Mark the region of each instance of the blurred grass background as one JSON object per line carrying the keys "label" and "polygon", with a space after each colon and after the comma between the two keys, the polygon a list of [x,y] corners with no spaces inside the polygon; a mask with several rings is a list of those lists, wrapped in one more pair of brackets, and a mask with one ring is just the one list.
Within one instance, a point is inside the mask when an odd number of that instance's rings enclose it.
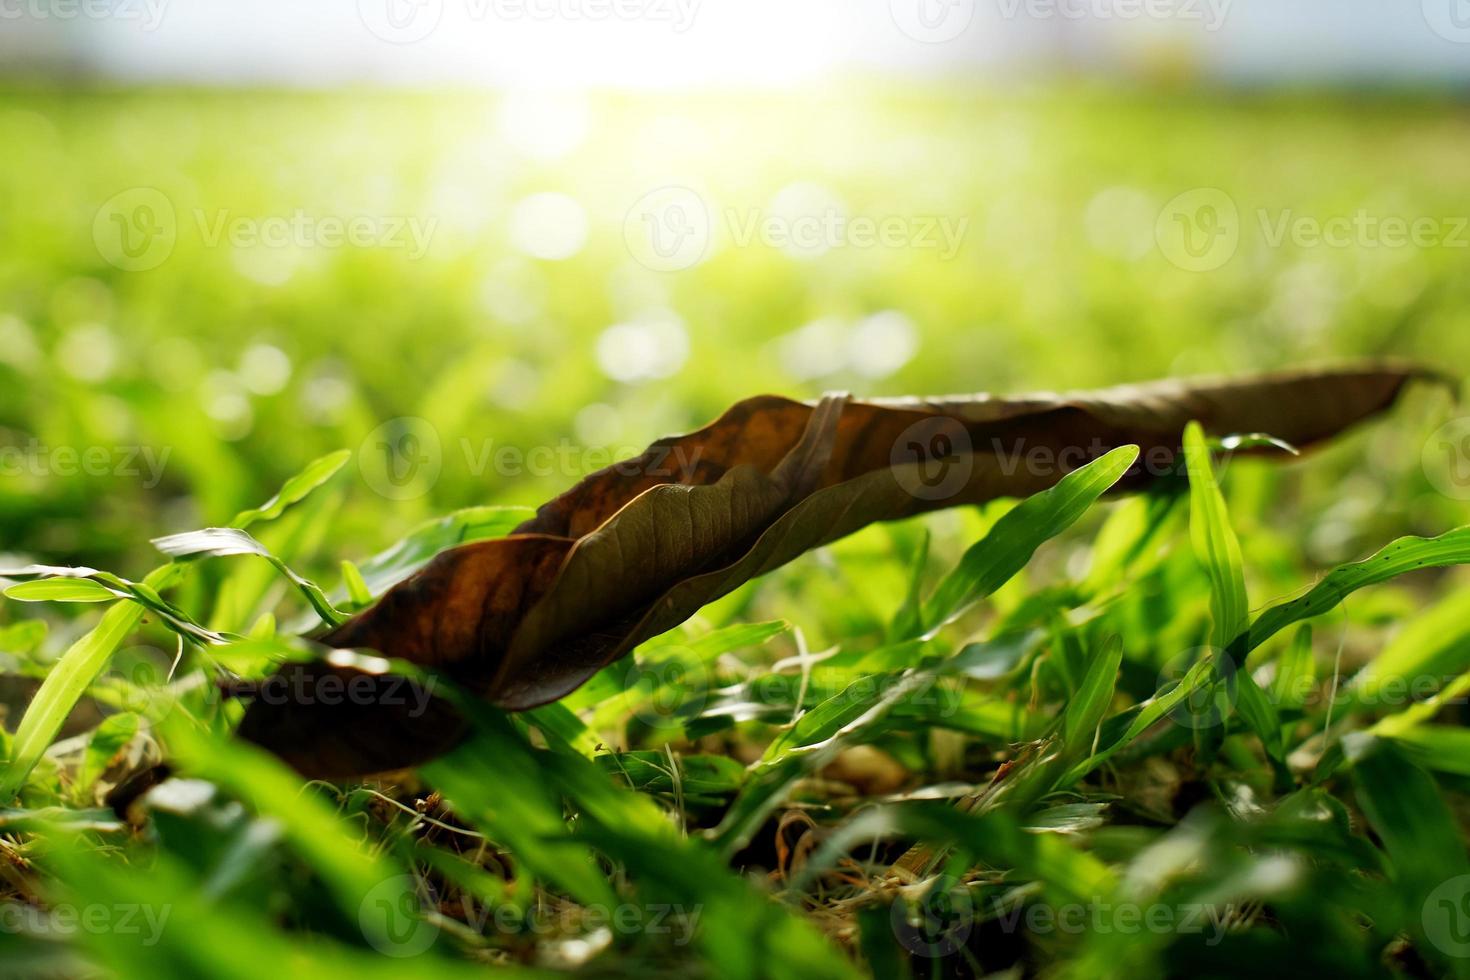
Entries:
{"label": "blurred grass background", "polygon": [[[539,503],[586,472],[663,434],[701,424],[736,399],[765,390],[807,397],[835,387],[870,396],[1097,386],[1167,375],[1243,371],[1378,355],[1412,356],[1453,371],[1470,348],[1466,234],[1433,247],[1271,245],[1266,227],[1288,214],[1319,220],[1356,213],[1449,221],[1470,211],[1463,173],[1470,128],[1462,105],[1444,96],[1313,92],[1252,94],[1062,83],[984,89],[908,82],[771,92],[556,95],[9,87],[0,102],[0,438],[14,447],[143,447],[164,463],[159,485],[139,475],[9,471],[0,484],[0,552],[141,571],[150,536],[223,521],[316,456],[337,448],[368,449],[402,417],[426,419],[439,440],[440,474],[385,499],[358,473],[335,515],[334,547],[367,555],[425,517],[475,503]],[[1341,451],[1342,465],[1311,468],[1313,508],[1276,516],[1320,525],[1323,563],[1399,532],[1446,527],[1460,504],[1432,492],[1417,463],[1430,419],[1414,412]],[[626,231],[640,198],[667,186],[695,188],[715,228],[705,260],[689,270],[666,272],[640,265]],[[1221,268],[1196,273],[1171,264],[1155,239],[1165,202],[1196,188],[1221,188],[1239,209],[1239,249]],[[829,213],[935,227],[939,245],[845,245],[804,253],[738,237],[751,216]],[[140,272],[108,264],[93,229],[114,195],[139,187],[160,190],[173,208],[177,239],[166,261]],[[428,233],[420,256],[404,228],[394,248],[210,241],[219,221],[255,223],[298,216],[311,220],[403,219]],[[489,454],[504,448],[528,456],[498,467]],[[942,228],[960,232],[952,256],[943,248]]]}

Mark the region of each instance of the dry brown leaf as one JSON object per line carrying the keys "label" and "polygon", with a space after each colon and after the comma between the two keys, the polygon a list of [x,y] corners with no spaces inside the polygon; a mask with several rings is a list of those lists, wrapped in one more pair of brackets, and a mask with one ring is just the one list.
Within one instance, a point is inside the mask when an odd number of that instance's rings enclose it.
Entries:
{"label": "dry brown leaf", "polygon": [[[945,507],[1037,493],[1113,447],[1138,445],[1141,459],[1116,488],[1135,490],[1173,469],[1186,423],[1197,419],[1213,435],[1265,433],[1298,447],[1309,447],[1388,407],[1411,380],[1434,375],[1413,366],[1378,364],[1343,369],[1129,386],[1094,392],[1002,399],[988,396],[863,402],[832,395],[813,405],[771,395],[744,400],[699,431],[658,441],[638,457],[593,474],[548,503],[510,536],[449,549],[385,594],[377,604],[319,639],[330,647],[368,650],[433,668],[500,707],[517,711],[558,699],[649,637],[675,627],[715,598],[811,549],[873,523]],[[327,675],[367,685],[353,670],[322,663],[284,666],[279,690],[307,694],[256,699],[241,724],[241,735],[270,748],[308,775],[344,777],[416,764],[450,747],[461,733],[453,711],[435,698],[420,711],[416,691],[401,704],[383,704],[383,690],[331,704],[310,694]]]}

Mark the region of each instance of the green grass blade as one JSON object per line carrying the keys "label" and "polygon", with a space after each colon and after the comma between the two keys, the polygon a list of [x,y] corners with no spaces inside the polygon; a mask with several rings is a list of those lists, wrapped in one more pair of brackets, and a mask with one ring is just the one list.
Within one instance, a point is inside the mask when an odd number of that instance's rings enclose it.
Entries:
{"label": "green grass blade", "polygon": [[1241,552],[1215,475],[1202,429],[1197,423],[1190,423],[1185,430],[1184,440],[1191,506],[1190,535],[1194,550],[1211,583],[1211,604],[1214,627],[1215,646],[1222,649],[1243,630],[1247,620],[1248,609]]}
{"label": "green grass blade", "polygon": [[924,576],[930,548],[930,534],[926,528],[919,538],[919,542],[911,560],[908,591],[902,604],[895,613],[888,630],[888,641],[894,642],[923,633],[923,594]]}
{"label": "green grass blade", "polygon": [[[572,752],[532,749],[497,712],[471,700],[461,703],[476,725],[475,736],[452,754],[425,767],[424,776],[456,804],[456,811],[501,843],[509,845],[528,869],[590,902],[616,902],[606,876],[592,856],[601,853],[622,866],[638,886],[641,901],[663,901],[703,910],[697,938],[707,957],[733,976],[808,977],[853,977],[854,971],[814,930],[788,910],[751,889],[703,842],[682,839],[650,798],[615,786],[601,766]],[[578,811],[575,835],[567,831],[562,800]]]}
{"label": "green grass blade", "polygon": [[1462,589],[1428,610],[1411,622],[1370,662],[1354,676],[1346,692],[1355,707],[1371,707],[1386,701],[1401,704],[1411,695],[1423,696],[1438,686],[1444,677],[1470,668],[1470,589]]}
{"label": "green grass blade", "polygon": [[1094,541],[1089,571],[1080,586],[1083,596],[1096,596],[1127,585],[1129,573],[1152,556],[1161,556],[1179,511],[1177,494],[1161,493],[1127,499],[1121,502],[1100,529]]}
{"label": "green grass blade", "polygon": [[1191,694],[1202,685],[1208,683],[1215,667],[1209,660],[1200,660],[1173,686],[1158,692],[1151,698],[1133,710],[1133,717],[1123,734],[1113,742],[1079,762],[1058,781],[1059,788],[1069,786],[1108,760],[1111,756],[1125,748],[1147,730],[1177,708]]}
{"label": "green grass blade", "polygon": [[967,606],[988,596],[1018,573],[1029,561],[1039,546],[1075,523],[1136,461],[1139,450],[1135,446],[1119,447],[1064,477],[1056,486],[1027,498],[1001,517],[987,535],[968,550],[957,567],[941,583],[925,606],[922,621],[930,631],[958,616]]}
{"label": "green grass blade", "polygon": [[[1190,536],[1197,558],[1210,580],[1213,624],[1213,646],[1227,657],[1229,643],[1244,630],[1249,613],[1245,587],[1243,559],[1210,458],[1208,445],[1200,425],[1192,422],[1185,428],[1184,441],[1191,505]],[[1253,680],[1242,659],[1223,666],[1235,670],[1238,695],[1237,708],[1248,726],[1258,736],[1274,760],[1283,761],[1285,752],[1278,711]]]}
{"label": "green grass blade", "polygon": [[1315,679],[1315,664],[1312,645],[1313,632],[1310,625],[1304,625],[1298,631],[1276,662],[1276,672],[1271,684],[1271,696],[1274,703],[1287,708],[1300,708],[1305,702]]}
{"label": "green grass blade", "polygon": [[1070,844],[1063,835],[1031,832],[1023,828],[1012,815],[998,810],[975,816],[942,805],[930,803],[908,803],[863,811],[831,835],[808,861],[793,887],[799,890],[861,842],[904,836],[956,846],[996,867],[1010,868],[1041,883],[1056,900],[1092,902],[1107,897],[1117,886],[1116,876],[1102,861]]}
{"label": "green grass blade", "polygon": [[1470,777],[1470,729],[1455,726],[1425,724],[1406,729],[1391,736],[1393,742],[1402,749],[1405,755],[1423,768],[1460,777]]}
{"label": "green grass blade", "polygon": [[3,595],[13,600],[29,602],[73,602],[82,603],[109,602],[119,598],[115,592],[100,582],[82,578],[51,578],[18,583],[6,589]]}
{"label": "green grass blade", "polygon": [[504,536],[535,513],[531,508],[511,506],[479,506],[455,511],[443,517],[427,521],[413,529],[408,535],[383,551],[357,563],[359,571],[371,594],[376,597],[420,568],[441,551],[457,545]]}
{"label": "green grass blade", "polygon": [[682,717],[672,699],[705,699],[714,680],[710,665],[721,656],[738,650],[760,646],[792,629],[785,621],[732,624],[691,638],[685,633],[670,633],[642,645],[631,660],[612,664],[563,701],[571,710],[591,710],[590,726],[597,730],[625,723],[650,704],[671,724]]}
{"label": "green grass blade", "polygon": [[339,450],[316,459],[284,483],[280,491],[259,507],[241,512],[232,519],[229,526],[244,529],[257,522],[272,520],[281,515],[287,508],[303,499],[333,476],[351,457],[350,450]]}
{"label": "green grass blade", "polygon": [[297,573],[248,533],[237,528],[206,528],[154,539],[152,544],[165,554],[177,560],[192,560],[201,558],[252,555],[264,558],[301,592],[315,611],[328,626],[335,626],[346,620],[347,615],[334,607],[319,586]]}
{"label": "green grass blade", "polygon": [[[111,976],[242,980],[262,974],[264,963],[281,978],[345,976],[363,980],[398,980],[407,974],[427,980],[467,980],[485,976],[484,967],[450,959],[445,954],[451,944],[433,928],[408,915],[406,907],[419,905],[412,895],[401,892],[408,879],[392,877],[380,880],[371,898],[345,918],[371,946],[281,929],[264,906],[237,901],[223,902],[205,895],[206,887],[186,861],[166,851],[151,860],[146,874],[85,848],[81,839],[61,839],[54,854],[61,885],[56,891],[55,900],[70,907],[111,909],[115,928],[75,930],[78,944]],[[544,974],[499,963],[493,975],[510,979]],[[388,898],[397,899],[393,914],[374,914]],[[422,951],[409,943],[431,940]],[[64,975],[93,975],[95,968]]]}
{"label": "green grass blade", "polygon": [[[96,627],[71,646],[51,670],[26,711],[17,730],[5,771],[0,777],[0,800],[10,800],[45,752],[80,697],[108,663],[118,646],[137,628],[146,610],[136,602],[125,600],[107,610]],[[351,455],[339,452],[320,458],[288,481],[279,493],[259,508],[236,515],[235,523],[242,528],[257,520],[271,519],[327,481]],[[140,602],[178,583],[185,567],[172,562],[152,571],[141,584]],[[167,613],[170,608],[160,600],[160,610]]]}
{"label": "green grass blade", "polygon": [[1365,560],[1337,566],[1303,596],[1274,605],[1257,617],[1248,631],[1237,637],[1230,650],[1238,660],[1286,627],[1332,610],[1353,592],[1419,569],[1445,567],[1470,563],[1470,525],[1433,538],[1411,537],[1400,538]]}
{"label": "green grass blade", "polygon": [[1102,649],[1092,660],[1077,693],[1068,704],[1063,716],[1063,743],[1066,750],[1077,756],[1090,754],[1098,728],[1112,699],[1119,668],[1122,662],[1123,644],[1121,637],[1113,636],[1104,643]]}
{"label": "green grass blade", "polygon": [[1470,671],[1461,674],[1430,697],[1414,704],[1397,713],[1389,715],[1381,719],[1369,729],[1372,733],[1387,736],[1395,736],[1431,721],[1438,712],[1447,705],[1456,703],[1470,692]]}
{"label": "green grass blade", "polygon": [[[1348,758],[1352,762],[1357,801],[1392,864],[1394,884],[1402,901],[1405,923],[1419,935],[1432,921],[1434,897],[1440,886],[1470,872],[1470,866],[1459,826],[1431,776],[1412,762],[1390,742],[1359,732],[1342,740]],[[1460,959],[1455,972],[1462,977],[1470,971],[1470,965]],[[1438,948],[1432,940],[1418,944],[1419,949],[1432,953]],[[1453,898],[1463,898],[1463,888]]]}
{"label": "green grass blade", "polygon": [[356,564],[348,560],[344,560],[339,564],[344,587],[349,603],[355,608],[363,608],[371,604],[373,600],[373,595]]}
{"label": "green grass blade", "polygon": [[78,799],[86,801],[87,792],[112,762],[132,740],[138,731],[141,717],[131,711],[106,717],[90,735],[84,757],[75,782]]}
{"label": "green grass blade", "polygon": [[764,756],[766,761],[774,761],[790,755],[815,751],[845,735],[849,735],[879,719],[883,713],[908,696],[933,682],[932,673],[913,671],[871,675],[857,679],[847,688],[803,714],[796,723],[768,746]]}
{"label": "green grass blade", "polygon": [[269,753],[238,740],[201,731],[178,714],[169,716],[163,729],[181,771],[214,782],[254,808],[258,813],[275,819],[293,848],[320,874],[343,910],[355,916],[364,897],[383,881],[402,871],[387,858],[359,847],[341,819],[320,796],[303,790],[300,777]]}
{"label": "green grass blade", "polygon": [[[97,626],[73,644],[50,671],[35,695],[15,733],[10,759],[0,780],[0,801],[8,801],[20,787],[45,752],[80,697],[106,666],[115,650],[137,627],[146,610],[135,602],[123,601],[107,609]],[[150,575],[144,583],[155,589],[165,588],[177,581],[182,568],[169,564]]]}

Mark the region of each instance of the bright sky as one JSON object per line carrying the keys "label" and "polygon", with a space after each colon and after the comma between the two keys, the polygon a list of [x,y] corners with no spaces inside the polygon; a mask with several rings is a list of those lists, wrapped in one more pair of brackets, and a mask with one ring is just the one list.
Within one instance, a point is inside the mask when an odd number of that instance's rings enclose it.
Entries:
{"label": "bright sky", "polygon": [[663,87],[784,85],[857,71],[1009,73],[1029,67],[1119,68],[1181,57],[1213,75],[1241,79],[1384,76],[1470,78],[1470,0],[315,0],[0,0],[0,51],[13,62],[28,51],[60,51],[103,71],[129,76],[322,84],[361,79],[403,84],[454,82],[540,86]]}

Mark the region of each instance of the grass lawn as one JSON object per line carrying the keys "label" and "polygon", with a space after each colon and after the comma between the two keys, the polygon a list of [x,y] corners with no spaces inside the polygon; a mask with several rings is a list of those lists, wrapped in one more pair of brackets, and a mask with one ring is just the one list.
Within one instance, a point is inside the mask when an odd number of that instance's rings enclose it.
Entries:
{"label": "grass lawn", "polygon": [[[0,606],[0,976],[124,977],[439,976],[566,972],[594,976],[1219,976],[1307,969],[1338,976],[1470,974],[1469,578],[1470,437],[1444,393],[1417,388],[1386,416],[1284,466],[1191,445],[1189,471],[1151,495],[1087,500],[1059,534],[1013,498],[869,527],[738,588],[554,704],[517,714],[467,703],[473,734],[449,755],[387,780],[312,783],[231,734],[241,710],[217,682],[263,676],[335,610],[360,610],[405,570],[451,544],[502,536],[577,479],[755,394],[876,396],[1057,390],[1393,355],[1452,373],[1470,361],[1470,186],[1463,180],[1470,130],[1462,105],[1420,97],[1151,93],[1081,87],[869,90],[862,84],[802,95],[603,96],[524,103],[484,95],[6,89],[0,110],[0,566],[84,566],[116,575],[15,585]],[[1017,536],[1037,552],[1020,572],[965,594],[946,624],[915,632],[917,611]],[[243,554],[169,564],[150,540],[203,527],[245,525],[279,564]],[[119,814],[116,789],[166,759],[175,776]]]}

